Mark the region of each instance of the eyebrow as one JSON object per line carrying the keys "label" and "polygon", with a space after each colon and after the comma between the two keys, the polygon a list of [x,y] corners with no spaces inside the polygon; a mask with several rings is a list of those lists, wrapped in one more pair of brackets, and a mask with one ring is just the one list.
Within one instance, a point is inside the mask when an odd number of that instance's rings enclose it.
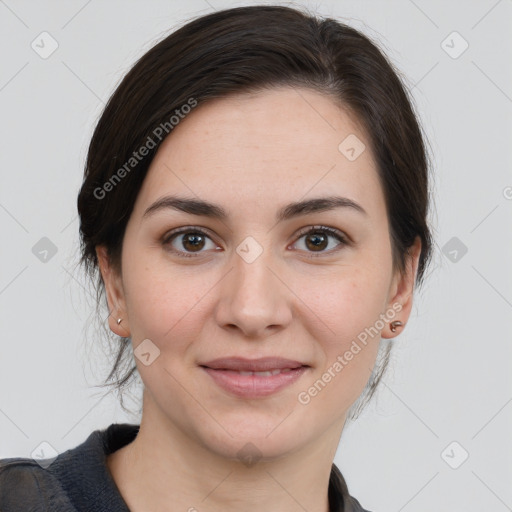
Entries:
{"label": "eyebrow", "polygon": [[[174,196],[166,196],[159,199],[149,206],[144,212],[143,217],[148,217],[159,211],[170,209],[194,215],[207,217],[223,221],[228,218],[228,213],[223,207],[203,200]],[[298,216],[303,215],[332,210],[339,208],[349,208],[362,214],[367,215],[367,213],[361,205],[354,201],[348,198],[337,196],[315,198],[291,203],[283,207],[277,212],[276,217],[277,222],[288,220]]]}

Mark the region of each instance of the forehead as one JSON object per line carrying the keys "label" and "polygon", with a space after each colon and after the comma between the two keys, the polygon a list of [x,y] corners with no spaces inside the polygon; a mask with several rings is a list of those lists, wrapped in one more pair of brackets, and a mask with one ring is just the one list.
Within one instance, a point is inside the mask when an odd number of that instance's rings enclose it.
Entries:
{"label": "forehead", "polygon": [[270,201],[276,204],[286,202],[282,198],[290,199],[339,193],[363,203],[374,203],[378,206],[383,206],[383,198],[377,171],[367,135],[357,119],[327,96],[308,89],[282,87],[249,94],[239,94],[209,101],[198,106],[176,126],[160,147],[151,165],[139,195],[138,202],[146,203],[169,192],[185,193],[225,204],[243,198],[257,204]]}

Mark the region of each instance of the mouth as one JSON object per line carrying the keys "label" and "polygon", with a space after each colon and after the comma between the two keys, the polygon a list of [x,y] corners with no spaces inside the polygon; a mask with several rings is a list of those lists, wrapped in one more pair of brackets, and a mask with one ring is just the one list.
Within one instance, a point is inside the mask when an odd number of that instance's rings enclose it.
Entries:
{"label": "mouth", "polygon": [[295,382],[307,371],[310,366],[294,360],[272,357],[256,359],[248,359],[236,357],[230,357],[207,362],[199,365],[221,389],[235,396],[245,398],[256,398],[268,396],[281,390]]}
{"label": "mouth", "polygon": [[292,371],[298,368],[286,368],[284,369],[277,369],[266,371],[249,371],[237,370],[219,369],[215,369],[218,371],[222,371],[234,373],[244,376],[250,376],[252,375],[262,377],[269,377],[275,375]]}

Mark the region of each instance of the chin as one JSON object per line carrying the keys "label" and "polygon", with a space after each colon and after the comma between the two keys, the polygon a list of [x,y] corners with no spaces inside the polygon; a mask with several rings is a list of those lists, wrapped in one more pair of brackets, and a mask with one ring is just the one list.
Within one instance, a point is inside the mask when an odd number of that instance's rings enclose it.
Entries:
{"label": "chin", "polygon": [[[297,418],[292,413],[287,419],[287,414],[269,415],[244,413],[237,419],[233,418],[229,420],[225,417],[220,422],[224,428],[217,428],[213,436],[210,428],[206,431],[202,432],[203,442],[212,451],[223,457],[245,463],[246,460],[270,460],[282,457],[297,450],[308,442],[307,432],[301,425],[297,424]],[[314,437],[313,431],[309,437]]]}

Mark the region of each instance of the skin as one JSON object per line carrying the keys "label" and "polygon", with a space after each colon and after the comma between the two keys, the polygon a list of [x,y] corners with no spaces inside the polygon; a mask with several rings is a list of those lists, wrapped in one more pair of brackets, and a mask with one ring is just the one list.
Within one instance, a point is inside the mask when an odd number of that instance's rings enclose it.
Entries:
{"label": "skin", "polygon": [[[330,98],[312,90],[282,87],[249,95],[240,94],[198,105],[173,131],[160,147],[139,193],[123,240],[121,273],[111,265],[104,247],[96,247],[111,313],[110,328],[118,335],[131,337],[134,349],[148,338],[161,353],[148,367],[135,358],[145,388],[140,432],[133,442],[108,457],[107,464],[121,493],[132,511],[196,510],[200,511],[263,510],[326,512],[329,475],[348,410],[361,393],[375,363],[380,336],[371,337],[366,345],[306,406],[297,400],[298,394],[312,386],[363,331],[398,303],[402,309],[392,320],[408,321],[420,248],[419,240],[411,249],[404,273],[393,269],[389,228],[384,196],[368,139],[358,122]],[[300,361],[311,366],[294,384],[268,397],[249,400],[235,397],[218,387],[197,363],[232,355],[254,358],[276,355]],[[166,208],[144,217],[145,210],[157,200],[171,194],[222,205],[229,215],[223,221]],[[276,212],[288,203],[327,196],[343,196],[359,204],[366,213],[347,207],[301,215],[276,223]],[[345,235],[346,245],[327,233],[326,244],[315,250],[300,231],[318,225],[332,227]],[[164,236],[176,228],[199,226],[209,235],[198,249],[183,241],[183,233],[166,242]],[[352,162],[337,147],[350,133],[366,143],[366,150]],[[235,250],[248,235],[254,238],[264,251],[249,264]],[[256,447],[261,459],[249,468],[236,454],[248,441]],[[386,323],[380,335],[387,338],[397,336]],[[179,257],[173,250],[192,253],[193,257]]]}

